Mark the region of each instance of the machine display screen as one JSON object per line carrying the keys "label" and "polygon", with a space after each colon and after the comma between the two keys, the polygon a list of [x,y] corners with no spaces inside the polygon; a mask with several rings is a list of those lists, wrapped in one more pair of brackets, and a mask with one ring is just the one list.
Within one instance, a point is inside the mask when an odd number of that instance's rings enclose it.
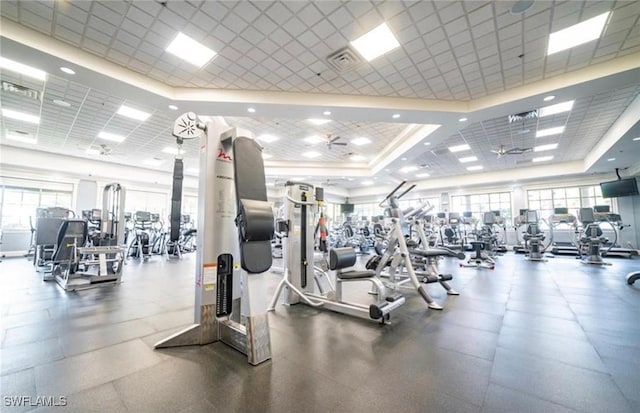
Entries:
{"label": "machine display screen", "polygon": [[621,179],[614,181],[600,183],[603,198],[610,198],[628,196],[638,195],[639,193],[637,184],[635,178],[628,178],[626,179]]}

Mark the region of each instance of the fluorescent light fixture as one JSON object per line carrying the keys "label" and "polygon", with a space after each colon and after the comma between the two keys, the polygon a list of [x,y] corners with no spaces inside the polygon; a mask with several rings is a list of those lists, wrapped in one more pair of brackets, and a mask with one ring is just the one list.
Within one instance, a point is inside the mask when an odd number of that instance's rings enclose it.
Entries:
{"label": "fluorescent light fixture", "polygon": [[322,125],[331,122],[331,119],[325,119],[309,118],[311,119],[307,119],[307,121],[315,125]]}
{"label": "fluorescent light fixture", "polygon": [[401,115],[399,114],[393,114],[392,117],[393,119],[397,119],[400,118]]}
{"label": "fluorescent light fixture", "polygon": [[374,181],[370,180],[366,180],[361,182],[362,185],[369,186],[374,184]]}
{"label": "fluorescent light fixture", "polygon": [[366,158],[364,156],[360,155],[352,155],[350,158],[351,160],[355,162],[364,161]]}
{"label": "fluorescent light fixture", "polygon": [[177,147],[173,147],[169,146],[162,149],[162,152],[165,153],[175,155],[182,154],[186,153],[184,149],[180,149],[180,151]]}
{"label": "fluorescent light fixture", "polygon": [[544,107],[540,109],[538,113],[538,117],[542,117],[549,116],[569,111],[573,108],[574,100],[564,102]]}
{"label": "fluorescent light fixture", "polygon": [[417,166],[407,166],[400,169],[401,174],[402,173],[405,173],[415,171],[419,169]]}
{"label": "fluorescent light fixture", "polygon": [[400,46],[398,41],[390,30],[386,23],[382,23],[382,24],[350,43],[368,62]]}
{"label": "fluorescent light fixture", "polygon": [[469,171],[473,171],[482,170],[484,166],[478,165],[475,166],[470,166],[466,168]]}
{"label": "fluorescent light fixture", "polygon": [[428,177],[431,175],[428,173],[418,173],[420,174],[416,174],[417,179],[418,178],[423,178]]}
{"label": "fluorescent light fixture", "polygon": [[39,124],[40,120],[39,116],[27,114],[22,112],[6,109],[2,108],[2,115],[7,118],[23,121],[28,123]]}
{"label": "fluorescent light fixture", "polygon": [[539,162],[543,162],[551,160],[555,157],[551,156],[543,156],[545,157],[540,157],[534,158],[533,157],[532,162],[536,163]]}
{"label": "fluorescent light fixture", "polygon": [[429,142],[424,142],[424,145],[427,146],[431,145],[431,143]]}
{"label": "fluorescent light fixture", "polygon": [[474,162],[478,160],[477,157],[473,156],[469,156],[471,157],[467,157],[459,158],[459,162],[464,163]]}
{"label": "fluorescent light fixture", "polygon": [[323,115],[327,116],[331,115],[331,112],[329,111],[325,111],[324,110]]}
{"label": "fluorescent light fixture", "polygon": [[640,137],[636,137],[636,138],[631,139],[634,141],[640,141]]}
{"label": "fluorescent light fixture", "polygon": [[70,107],[71,105],[70,103],[63,100],[58,99],[54,99],[52,102],[57,105],[63,107]]}
{"label": "fluorescent light fixture", "polygon": [[615,161],[616,160],[615,156],[614,158],[608,158],[607,161]]}
{"label": "fluorescent light fixture", "polygon": [[547,96],[542,100],[546,101],[550,101],[556,98],[555,97],[554,95],[550,95],[548,96]]}
{"label": "fluorescent light fixture", "polygon": [[273,157],[273,155],[266,153],[263,152],[262,154],[262,158],[265,159],[269,159]]}
{"label": "fluorescent light fixture", "polygon": [[453,146],[448,148],[450,152],[454,153],[457,152],[468,150],[470,150],[470,146],[467,144],[463,144],[461,145]]}
{"label": "fluorescent light fixture", "polygon": [[13,72],[39,80],[46,81],[47,77],[47,73],[43,71],[3,57],[0,57],[0,69],[8,70]]}
{"label": "fluorescent light fixture", "polygon": [[559,127],[555,127],[546,129],[538,130],[536,133],[536,138],[544,137],[563,133],[565,129],[565,126],[561,126]]}
{"label": "fluorescent light fixture", "polygon": [[165,160],[154,158],[150,158],[152,159],[147,159],[143,161],[144,164],[150,166],[158,166],[165,162],[163,161]]}
{"label": "fluorescent light fixture", "polygon": [[91,155],[98,155],[100,154],[100,150],[93,148],[87,148],[85,151],[86,154]]}
{"label": "fluorescent light fixture", "polygon": [[459,122],[466,122],[468,119],[465,117],[463,117],[459,119]]}
{"label": "fluorescent light fixture", "polygon": [[558,147],[558,143],[554,143],[552,144],[548,144],[536,146],[534,149],[534,152],[540,152],[544,151],[553,150],[557,148]]}
{"label": "fluorescent light fixture", "polygon": [[256,111],[256,109],[252,107],[250,107],[246,110],[250,113],[255,113]]}
{"label": "fluorescent light fixture", "polygon": [[268,134],[263,134],[259,136],[258,135],[257,139],[264,142],[269,143],[279,140],[280,138],[276,136]]}
{"label": "fluorescent light fixture", "polygon": [[309,151],[304,153],[301,155],[307,158],[316,158],[321,156],[321,153],[314,151]]}
{"label": "fluorescent light fixture", "polygon": [[306,142],[310,144],[314,144],[321,143],[325,141],[326,140],[321,137],[316,135],[312,135],[314,136],[310,136],[303,139]]}
{"label": "fluorescent light fixture", "polygon": [[597,16],[556,32],[550,34],[547,55],[550,55],[597,39],[600,37],[610,12],[606,12]]}
{"label": "fluorescent light fixture", "polygon": [[351,140],[351,143],[355,145],[360,146],[368,144],[372,142],[371,140],[365,137],[359,137],[361,138],[356,138]]}
{"label": "fluorescent light fixture", "polygon": [[76,73],[73,69],[66,67],[60,67],[60,70],[65,73],[71,75],[75,75]]}
{"label": "fluorescent light fixture", "polygon": [[188,173],[198,175],[199,173],[199,168],[187,168],[186,171]]}
{"label": "fluorescent light fixture", "polygon": [[167,46],[166,51],[199,68],[203,66],[211,60],[216,54],[216,52],[186,35],[181,32],[179,32],[172,42]]}
{"label": "fluorescent light fixture", "polygon": [[23,143],[33,144],[37,144],[37,140],[34,136],[29,133],[25,133],[7,132],[5,136],[7,138],[6,139]]}
{"label": "fluorescent light fixture", "polygon": [[172,110],[176,110],[179,108],[175,105],[168,105],[168,108]]}
{"label": "fluorescent light fixture", "polygon": [[118,114],[132,119],[141,121],[145,121],[149,118],[150,114],[124,105],[122,105],[117,112]]}
{"label": "fluorescent light fixture", "polygon": [[406,161],[409,159],[405,157],[402,157],[401,159],[402,161]]}
{"label": "fluorescent light fixture", "polygon": [[122,142],[127,138],[124,136],[115,134],[102,131],[98,133],[98,138],[105,140],[116,142],[118,142],[118,143]]}

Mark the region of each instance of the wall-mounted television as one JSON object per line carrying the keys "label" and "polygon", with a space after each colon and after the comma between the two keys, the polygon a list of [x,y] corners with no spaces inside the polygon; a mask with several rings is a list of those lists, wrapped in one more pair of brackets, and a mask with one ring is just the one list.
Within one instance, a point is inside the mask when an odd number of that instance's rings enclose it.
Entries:
{"label": "wall-mounted television", "polygon": [[603,198],[612,198],[628,196],[639,195],[638,186],[635,178],[627,178],[625,179],[620,179],[615,181],[605,182],[600,183]]}
{"label": "wall-mounted television", "polygon": [[354,204],[344,203],[346,204],[341,204],[341,214],[350,214],[354,213]]}

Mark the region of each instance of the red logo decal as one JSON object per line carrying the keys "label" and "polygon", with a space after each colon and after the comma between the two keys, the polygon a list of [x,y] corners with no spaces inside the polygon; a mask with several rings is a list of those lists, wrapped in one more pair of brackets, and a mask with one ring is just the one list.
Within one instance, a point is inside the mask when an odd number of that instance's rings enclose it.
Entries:
{"label": "red logo decal", "polygon": [[217,158],[220,159],[228,161],[232,161],[232,157],[225,153],[225,151],[221,148],[219,148],[219,152]]}

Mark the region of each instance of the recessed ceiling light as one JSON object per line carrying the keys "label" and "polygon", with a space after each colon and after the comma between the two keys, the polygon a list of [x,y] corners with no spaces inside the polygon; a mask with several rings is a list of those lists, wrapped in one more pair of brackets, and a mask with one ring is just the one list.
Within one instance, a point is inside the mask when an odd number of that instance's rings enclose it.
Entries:
{"label": "recessed ceiling light", "polygon": [[554,95],[550,95],[548,96],[547,96],[542,100],[546,101],[550,101],[556,98],[555,97]]}
{"label": "recessed ceiling light", "polygon": [[431,143],[429,142],[424,142],[424,145],[427,146],[431,145]]}
{"label": "recessed ceiling light", "polygon": [[146,165],[153,166],[158,166],[165,162],[164,161],[164,160],[156,158],[150,158],[152,159],[147,159],[142,162]]}
{"label": "recessed ceiling light", "polygon": [[263,135],[259,135],[256,139],[257,139],[264,142],[269,143],[279,140],[280,138],[276,136],[268,134],[261,134]]}
{"label": "recessed ceiling light", "polygon": [[554,143],[552,144],[548,144],[536,146],[535,145],[534,152],[540,152],[544,151],[553,150],[557,148],[558,147],[558,143]]}
{"label": "recessed ceiling light", "polygon": [[71,75],[75,75],[76,73],[73,69],[66,67],[60,67],[60,70],[65,73]]}
{"label": "recessed ceiling light", "polygon": [[547,55],[549,55],[577,46],[599,38],[607,21],[610,12],[606,12],[597,16],[556,32],[550,34]]}
{"label": "recessed ceiling light", "polygon": [[558,126],[560,127],[555,127],[546,129],[538,130],[536,133],[536,138],[544,137],[563,133],[565,129],[565,126]]}
{"label": "recessed ceiling light", "polygon": [[179,153],[182,154],[186,153],[184,149],[180,149],[180,150],[176,147],[169,146],[164,148],[163,147],[162,152],[169,154],[176,155]]}
{"label": "recessed ceiling light", "polygon": [[311,119],[307,119],[307,121],[315,125],[322,125],[331,122],[331,119],[323,119],[309,118]]}
{"label": "recessed ceiling light", "polygon": [[216,52],[186,35],[180,32],[179,32],[172,42],[167,46],[166,51],[197,67],[202,67],[212,59],[216,54]]}
{"label": "recessed ceiling light", "polygon": [[405,157],[402,157],[401,159],[402,161],[406,161],[409,159]]}
{"label": "recessed ceiling light", "polygon": [[316,158],[321,156],[321,153],[314,151],[309,151],[304,153],[301,155],[307,158]]}
{"label": "recessed ceiling light", "polygon": [[331,115],[331,112],[329,111],[325,111],[324,110],[323,115],[327,116]]}
{"label": "recessed ceiling light", "polygon": [[362,185],[369,186],[374,184],[374,181],[370,180],[366,180],[361,182]]}
{"label": "recessed ceiling light", "polygon": [[256,109],[252,107],[250,107],[246,110],[250,113],[255,113],[256,111]]}
{"label": "recessed ceiling light", "polygon": [[117,111],[118,114],[135,120],[141,121],[145,121],[149,118],[150,114],[130,107],[123,104]]}
{"label": "recessed ceiling light", "polygon": [[7,70],[42,81],[46,81],[47,77],[47,73],[43,71],[3,57],[0,57],[0,69],[4,69]]}
{"label": "recessed ceiling light", "polygon": [[311,144],[315,144],[325,142],[325,138],[324,140],[322,137],[315,135],[311,136],[302,139],[306,142]]}
{"label": "recessed ceiling light", "polygon": [[420,173],[415,175],[417,176],[415,177],[420,178],[428,177],[431,175],[428,173]]}
{"label": "recessed ceiling light", "polygon": [[86,154],[91,155],[99,155],[101,151],[95,148],[87,148],[85,151]]}
{"label": "recessed ceiling light", "polygon": [[7,118],[23,121],[28,123],[39,124],[40,120],[39,116],[27,114],[22,112],[2,108],[2,115]]}
{"label": "recessed ceiling light", "polygon": [[393,119],[397,119],[400,118],[401,115],[399,114],[393,114],[392,117]]}
{"label": "recessed ceiling light", "polygon": [[368,62],[400,46],[398,41],[390,30],[386,23],[382,23],[382,24],[350,43]]}
{"label": "recessed ceiling light", "polygon": [[465,117],[463,117],[459,119],[459,122],[466,122],[468,119]]}
{"label": "recessed ceiling light", "polygon": [[640,141],[640,137],[636,137],[636,138],[631,139],[634,141]]}
{"label": "recessed ceiling light", "polygon": [[262,153],[262,158],[264,159],[268,159],[272,158],[272,155],[267,153],[262,152],[264,153]]}
{"label": "recessed ceiling light", "polygon": [[616,160],[615,156],[614,158],[608,158],[607,161],[615,161]]}
{"label": "recessed ceiling light", "polygon": [[541,108],[538,112],[538,117],[540,118],[557,114],[569,111],[573,108],[574,100],[570,100],[572,101],[568,101],[548,106]]}
{"label": "recessed ceiling light", "polygon": [[545,157],[540,157],[534,158],[533,157],[532,162],[536,163],[539,162],[543,162],[551,160],[555,157],[551,156],[543,156]]}
{"label": "recessed ceiling light", "polygon": [[63,107],[70,107],[71,105],[70,103],[63,100],[55,99],[52,102],[57,105]]}
{"label": "recessed ceiling light", "polygon": [[35,137],[31,134],[26,132],[12,131],[8,131],[5,136],[6,139],[19,142],[31,144],[37,144],[37,138]]}
{"label": "recessed ceiling light", "polygon": [[407,166],[400,169],[400,172],[405,173],[415,171],[419,169],[417,166]]}
{"label": "recessed ceiling light", "polygon": [[477,166],[470,166],[466,168],[469,171],[483,170],[483,166],[479,165],[475,165]]}
{"label": "recessed ceiling light", "polygon": [[467,157],[459,158],[459,162],[464,163],[474,162],[477,161],[478,158],[475,156],[469,156],[471,157]]}
{"label": "recessed ceiling light", "polygon": [[175,105],[168,105],[168,108],[172,110],[176,110],[179,108]]}
{"label": "recessed ceiling light", "polygon": [[468,150],[470,150],[470,146],[467,144],[463,144],[461,145],[453,146],[448,148],[450,152],[454,153],[457,152]]}
{"label": "recessed ceiling light", "polygon": [[121,143],[119,142],[123,142],[126,138],[125,136],[115,134],[102,131],[98,133],[98,138],[111,141]]}
{"label": "recessed ceiling light", "polygon": [[360,137],[351,140],[351,143],[358,146],[362,146],[368,144],[372,142],[371,140],[365,137]]}
{"label": "recessed ceiling light", "polygon": [[360,155],[353,155],[349,158],[353,161],[356,162],[364,161],[366,158],[364,156]]}

